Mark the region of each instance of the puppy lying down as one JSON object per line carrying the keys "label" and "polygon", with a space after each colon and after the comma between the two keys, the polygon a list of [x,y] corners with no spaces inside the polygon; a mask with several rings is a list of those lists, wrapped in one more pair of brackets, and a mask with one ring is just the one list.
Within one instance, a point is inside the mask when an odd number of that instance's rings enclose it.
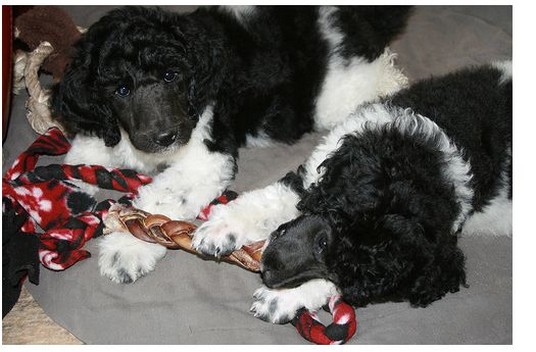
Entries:
{"label": "puppy lying down", "polygon": [[262,286],[255,294],[252,312],[261,319],[282,324],[292,319],[300,307],[315,310],[323,306],[332,294],[341,293],[346,301],[356,306],[387,301],[409,301],[412,306],[424,307],[466,284],[464,255],[457,245],[458,236],[476,231],[511,235],[511,189],[512,102],[511,61],[460,70],[447,76],[420,81],[386,100],[365,105],[330,132],[296,173],[290,173],[274,184],[246,193],[230,204],[216,207],[211,219],[197,231],[203,234],[204,248],[213,248],[209,254],[222,255],[250,242],[268,238],[261,265]]}

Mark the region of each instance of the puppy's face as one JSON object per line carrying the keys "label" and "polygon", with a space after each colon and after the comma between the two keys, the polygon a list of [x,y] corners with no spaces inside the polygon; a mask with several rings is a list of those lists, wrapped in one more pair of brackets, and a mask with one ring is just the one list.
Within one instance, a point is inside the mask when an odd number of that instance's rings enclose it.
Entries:
{"label": "puppy's face", "polygon": [[180,27],[183,21],[179,15],[158,10],[136,7],[126,7],[111,12],[92,26],[76,45],[76,54],[61,83],[54,90],[54,109],[70,132],[93,132],[104,139],[106,146],[115,146],[121,138],[120,128],[126,131],[134,147],[147,153],[157,153],[176,148],[188,141],[195,126],[205,98],[195,98],[200,81],[210,81],[201,67],[210,66],[199,63],[206,54],[193,50]]}
{"label": "puppy's face", "polygon": [[[375,217],[361,214],[355,221],[350,224],[340,219],[328,221],[321,215],[303,215],[281,226],[271,234],[270,240],[263,254],[261,262],[261,276],[265,285],[271,288],[289,288],[296,287],[312,279],[326,279],[335,282],[339,282],[341,278],[336,271],[338,266],[345,268],[353,267],[354,272],[370,272],[375,279],[384,278],[386,273],[380,274],[385,268],[379,263],[383,260],[390,261],[400,260],[403,256],[398,256],[398,246],[389,245],[403,238],[409,242],[420,232],[419,225],[414,226],[402,217],[390,214],[385,216]],[[343,280],[354,277],[351,273],[344,275]],[[368,275],[360,275],[361,281]]]}
{"label": "puppy's face", "polygon": [[[152,153],[164,151],[187,142],[196,123],[196,119],[188,114],[188,89],[191,76],[191,69],[182,47],[172,34],[161,31],[133,27],[111,35],[102,43],[99,58],[99,69],[94,72],[97,86],[101,87],[104,98],[109,100],[112,112],[119,124],[127,133],[134,147],[142,151]],[[117,40],[118,35],[122,40]]]}
{"label": "puppy's face", "polygon": [[265,285],[271,288],[285,287],[289,288],[298,286],[312,279],[329,277],[328,269],[326,265],[326,257],[333,244],[333,233],[328,223],[319,216],[301,216],[281,226],[271,234],[269,243],[263,254],[261,262],[261,276]]}

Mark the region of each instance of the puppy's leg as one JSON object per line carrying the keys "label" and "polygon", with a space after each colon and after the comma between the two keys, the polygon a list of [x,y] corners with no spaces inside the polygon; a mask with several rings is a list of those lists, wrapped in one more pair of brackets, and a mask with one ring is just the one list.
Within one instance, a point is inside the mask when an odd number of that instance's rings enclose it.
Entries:
{"label": "puppy's leg", "polygon": [[[153,178],[153,182],[140,188],[138,196],[133,202],[133,206],[154,214],[162,214],[174,219],[191,219],[196,217],[202,207],[207,204],[224,191],[230,180],[221,176],[232,171],[232,167],[228,164],[220,168],[214,159],[219,158],[222,162],[223,156],[213,155],[212,159],[204,161],[198,157],[199,167],[183,164],[172,166]],[[159,245],[144,242],[129,234],[115,233],[104,237],[100,246],[100,256],[99,261],[101,273],[116,282],[130,283],[153,270],[156,264],[166,253],[166,249]]]}
{"label": "puppy's leg", "polygon": [[300,196],[289,186],[281,182],[277,182],[264,188],[244,193],[236,200],[226,205],[219,205],[214,208],[210,219],[198,228],[194,236],[192,245],[197,250],[206,254],[218,256],[227,254],[239,248],[245,244],[267,239],[272,231],[280,224],[290,220],[298,215],[297,205]]}
{"label": "puppy's leg", "polygon": [[262,320],[273,323],[282,324],[289,322],[295,317],[298,310],[302,308],[312,311],[318,310],[326,304],[331,296],[338,294],[338,290],[332,282],[322,279],[316,279],[307,282],[295,288],[289,289],[270,289],[264,286],[258,289],[254,294],[254,301],[250,310],[256,317]]}
{"label": "puppy's leg", "polygon": [[163,258],[167,249],[161,245],[149,243],[140,240],[128,233],[116,232],[104,236],[98,243],[100,249],[98,262],[100,269],[100,274],[117,283],[132,283],[149,272],[154,270],[157,261]]}
{"label": "puppy's leg", "polygon": [[287,222],[296,217],[299,213],[296,207],[300,199],[299,193],[321,178],[323,170],[318,168],[329,154],[337,148],[341,137],[345,134],[357,128],[358,122],[351,120],[333,130],[315,150],[308,159],[299,169],[297,174],[291,173],[293,177],[287,175],[284,179],[262,189],[245,193],[236,200],[227,205],[217,206],[208,222],[200,226],[194,235],[193,245],[197,250],[209,255],[223,255],[241,247],[245,244],[268,238],[271,232],[277,229],[280,224]]}
{"label": "puppy's leg", "polygon": [[234,176],[234,160],[231,155],[208,151],[204,146],[194,151],[190,151],[177,163],[172,165],[153,178],[153,182],[140,188],[138,196],[134,201],[134,206],[152,213],[163,214],[173,219],[194,219],[202,208],[222,193],[230,184]]}
{"label": "puppy's leg", "polygon": [[[132,206],[154,214],[162,214],[176,220],[181,219],[194,219],[202,208],[223,192],[228,186],[234,177],[235,162],[233,155],[209,150],[205,142],[210,139],[210,121],[212,117],[212,109],[208,109],[201,118],[193,132],[188,144],[182,147],[169,167],[153,178],[153,182],[140,188]],[[129,235],[128,239],[124,236],[117,235],[112,237],[108,236],[105,242],[101,246],[101,257],[99,261],[102,273],[114,281],[121,282],[131,282],[153,270],[156,262],[164,256],[166,250],[159,246],[143,242]]]}
{"label": "puppy's leg", "polygon": [[115,158],[112,157],[112,148],[106,147],[102,139],[97,137],[78,134],[72,141],[71,148],[67,154],[66,154],[64,162],[67,164],[77,165],[78,164],[85,164],[100,165],[106,167],[115,167],[119,166]]}
{"label": "puppy's leg", "polygon": [[153,178],[153,182],[140,188],[138,196],[134,202],[135,206],[149,212],[163,214],[173,219],[192,219],[196,217],[201,209],[224,191],[234,178],[235,168],[235,160],[231,152],[220,152],[209,149],[207,143],[214,143],[212,136],[213,107],[209,106],[204,111],[191,135],[189,142],[178,151],[169,162],[169,167]]}

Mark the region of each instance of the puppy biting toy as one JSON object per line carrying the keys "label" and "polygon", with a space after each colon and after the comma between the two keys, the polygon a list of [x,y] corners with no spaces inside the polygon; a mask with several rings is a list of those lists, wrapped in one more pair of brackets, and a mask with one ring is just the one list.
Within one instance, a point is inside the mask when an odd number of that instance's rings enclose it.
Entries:
{"label": "puppy biting toy", "polygon": [[[139,209],[124,206],[117,203],[111,206],[104,220],[105,227],[104,234],[117,231],[128,232],[137,238],[146,242],[157,243],[166,247],[174,249],[179,248],[195,254],[201,255],[192,248],[191,242],[191,236],[197,227],[195,224],[183,221],[175,221],[158,214],[150,214]],[[310,312],[305,309],[301,309],[292,323],[302,337],[316,344],[344,344],[355,334],[357,327],[357,322],[354,309],[342,300],[339,294],[330,298],[328,308],[333,317],[333,323],[326,327],[319,319],[316,312]],[[260,241],[245,246],[220,259],[232,263],[254,272],[258,272],[264,246],[264,241]],[[207,218],[210,216],[210,206],[201,213]],[[223,203],[227,203],[228,199],[224,196]]]}

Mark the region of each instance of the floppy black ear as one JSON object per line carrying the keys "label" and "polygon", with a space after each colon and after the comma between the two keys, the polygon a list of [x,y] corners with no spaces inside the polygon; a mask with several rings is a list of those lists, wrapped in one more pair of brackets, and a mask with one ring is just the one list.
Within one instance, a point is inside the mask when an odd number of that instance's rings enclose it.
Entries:
{"label": "floppy black ear", "polygon": [[410,290],[409,295],[410,303],[415,306],[425,307],[434,301],[443,297],[446,293],[459,291],[460,285],[466,286],[465,263],[465,257],[461,250],[453,243],[446,243],[456,241],[455,235],[447,234],[451,239],[445,238],[445,243],[437,245],[433,250],[430,257],[428,257],[421,271],[421,275],[416,278]]}
{"label": "floppy black ear", "polygon": [[[350,135],[343,137],[341,146],[320,164],[319,169],[325,169],[320,181],[312,185],[306,195],[302,199],[298,205],[299,211],[327,212],[336,211],[341,214],[345,214],[348,218],[353,219],[358,215],[371,211],[379,206],[383,198],[383,176],[377,160],[372,159],[363,153],[356,136]],[[361,160],[368,160],[362,163]]]}
{"label": "floppy black ear", "polygon": [[456,235],[440,230],[435,232],[422,226],[415,220],[399,215],[391,214],[384,217],[383,226],[398,235],[397,243],[401,255],[406,257],[411,264],[410,269],[412,273],[407,275],[407,279],[402,281],[400,289],[406,292],[411,305],[424,307],[441,298],[448,292],[458,292],[460,285],[466,285],[465,264],[465,257],[462,251],[458,248]]}
{"label": "floppy black ear", "polygon": [[[224,63],[229,61],[227,57],[230,53],[229,48],[225,44],[226,41],[219,25],[205,19],[205,9],[200,9],[196,13],[187,16],[180,14],[173,13],[167,15],[170,20],[170,29],[173,34],[178,47],[185,51],[181,55],[188,57],[188,64],[191,71],[189,93],[190,112],[197,117],[199,113],[211,100],[216,99],[217,95],[221,93],[220,85],[224,84],[226,78],[232,73],[230,67]],[[199,17],[194,15],[199,13]]]}
{"label": "floppy black ear", "polygon": [[77,56],[67,69],[61,82],[56,85],[53,89],[52,102],[52,108],[55,118],[58,119],[71,135],[83,131],[87,133],[91,133],[103,138],[106,146],[114,146],[120,141],[121,137],[118,124],[108,104],[107,99],[103,99],[99,90],[96,86],[94,80],[96,73],[92,73],[90,69],[91,57],[90,44],[82,42],[77,45]]}
{"label": "floppy black ear", "polygon": [[465,261],[465,257],[462,251],[458,248],[456,235],[450,233],[434,234],[427,234],[423,232],[422,237],[416,236],[414,238],[413,262],[415,263],[414,274],[411,279],[407,283],[407,292],[410,303],[414,306],[424,307],[441,298],[447,293],[459,291],[460,285],[466,286]]}

